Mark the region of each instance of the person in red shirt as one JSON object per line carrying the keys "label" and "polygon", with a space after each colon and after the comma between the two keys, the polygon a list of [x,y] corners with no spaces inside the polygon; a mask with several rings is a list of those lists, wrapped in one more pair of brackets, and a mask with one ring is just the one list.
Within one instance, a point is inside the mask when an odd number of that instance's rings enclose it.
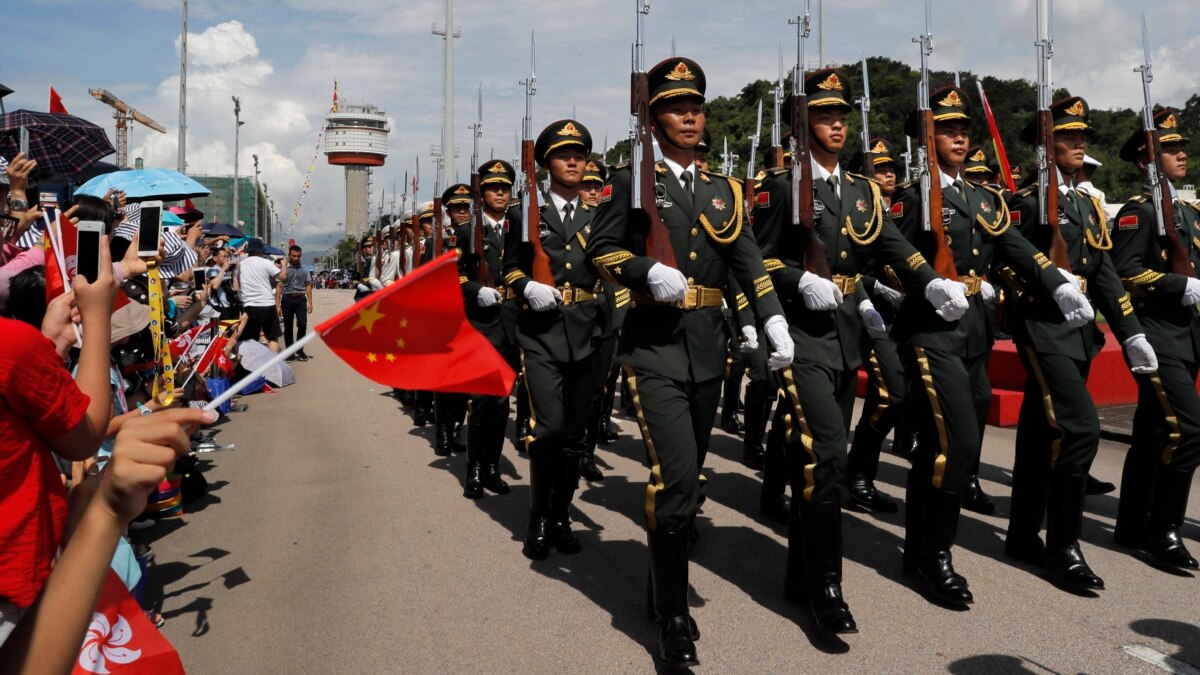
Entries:
{"label": "person in red shirt", "polygon": [[[51,301],[41,331],[16,320],[0,318],[0,335],[4,335],[0,358],[0,606],[11,619],[33,603],[45,582],[62,537],[67,497],[52,454],[76,462],[92,455],[106,434],[112,408],[109,380],[110,317],[116,289],[106,237],[102,239],[100,273],[94,284],[77,275],[72,284],[73,292]],[[76,379],[72,380],[61,355],[74,339],[70,325],[72,310],[78,309],[84,336]]]}

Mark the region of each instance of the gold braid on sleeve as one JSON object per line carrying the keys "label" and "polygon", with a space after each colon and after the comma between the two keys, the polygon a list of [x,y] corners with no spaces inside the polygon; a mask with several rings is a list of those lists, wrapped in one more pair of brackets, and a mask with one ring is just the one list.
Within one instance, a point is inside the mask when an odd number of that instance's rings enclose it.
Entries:
{"label": "gold braid on sleeve", "polygon": [[1010,211],[1001,193],[987,186],[978,186],[995,196],[997,205],[997,218],[995,222],[989,224],[982,216],[977,214],[977,222],[986,233],[994,237],[998,237],[1011,227]]}
{"label": "gold braid on sleeve", "polygon": [[716,230],[705,214],[701,214],[699,219],[701,224],[709,236],[718,244],[727,245],[733,242],[740,234],[742,229],[744,216],[742,201],[742,187],[735,179],[726,178],[733,192],[733,202],[734,214],[730,221],[724,222],[721,231]]}
{"label": "gold braid on sleeve", "polygon": [[864,179],[871,193],[873,205],[873,211],[871,216],[865,224],[862,232],[856,231],[851,221],[851,217],[847,214],[845,224],[848,237],[855,244],[859,246],[865,246],[870,244],[878,237],[882,230],[884,220],[880,188],[874,181]]}
{"label": "gold braid on sleeve", "polygon": [[1107,216],[1099,200],[1091,195],[1087,195],[1091,200],[1098,221],[1099,231],[1099,235],[1094,237],[1090,228],[1085,228],[1086,237],[1088,244],[1097,250],[1105,251],[1111,250],[1113,245],[1110,233],[1107,226]]}

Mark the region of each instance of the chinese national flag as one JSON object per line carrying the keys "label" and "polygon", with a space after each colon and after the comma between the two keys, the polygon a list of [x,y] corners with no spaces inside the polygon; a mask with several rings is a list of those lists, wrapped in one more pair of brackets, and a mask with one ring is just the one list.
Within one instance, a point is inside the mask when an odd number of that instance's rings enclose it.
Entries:
{"label": "chinese national flag", "polygon": [[48,112],[55,114],[69,114],[68,110],[65,107],[60,96],[53,86],[49,86],[49,101]]}
{"label": "chinese national flag", "polygon": [[383,385],[403,389],[508,396],[516,374],[487,340],[466,321],[454,252],[449,252],[384,289],[371,295],[316,327],[317,331],[335,354],[364,376]]}
{"label": "chinese national flag", "polygon": [[73,675],[101,674],[124,675],[181,675],[185,672],[177,651],[150,621],[119,578],[112,570],[108,570],[106,580],[73,670]]}
{"label": "chinese national flag", "polygon": [[[59,246],[55,246],[51,238],[50,228],[43,234],[45,254],[45,291],[47,303],[65,292],[69,288],[77,270],[77,227],[64,214],[60,214],[57,233],[53,237],[59,240]],[[118,310],[131,301],[119,287],[114,300],[113,311]],[[58,263],[58,257],[60,247],[68,279],[64,279]]]}

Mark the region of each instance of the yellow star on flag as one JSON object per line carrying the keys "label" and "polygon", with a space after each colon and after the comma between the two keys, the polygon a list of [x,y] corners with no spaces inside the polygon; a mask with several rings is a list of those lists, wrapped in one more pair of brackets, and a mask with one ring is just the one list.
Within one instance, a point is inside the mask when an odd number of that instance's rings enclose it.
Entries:
{"label": "yellow star on flag", "polygon": [[377,362],[377,358],[376,354],[372,353],[368,353],[367,358],[369,362],[373,363]]}
{"label": "yellow star on flag", "polygon": [[400,323],[400,327],[402,328],[406,328],[408,324],[406,317],[405,319],[401,319]]}
{"label": "yellow star on flag", "polygon": [[404,339],[401,338],[396,340],[396,344],[400,349],[404,349],[406,344]]}
{"label": "yellow star on flag", "polygon": [[361,327],[365,328],[369,334],[372,332],[374,324],[386,316],[378,311],[379,302],[359,312],[357,321],[351,330],[355,330]]}
{"label": "yellow star on flag", "polygon": [[397,357],[393,354],[391,353],[387,353],[386,356],[387,361],[391,362],[395,362]]}

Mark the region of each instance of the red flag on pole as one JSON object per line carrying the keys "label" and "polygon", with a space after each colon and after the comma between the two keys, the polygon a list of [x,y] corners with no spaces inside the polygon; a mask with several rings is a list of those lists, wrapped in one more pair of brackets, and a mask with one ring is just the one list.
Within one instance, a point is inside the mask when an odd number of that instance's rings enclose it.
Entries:
{"label": "red flag on pole", "polygon": [[364,376],[383,385],[404,389],[506,396],[510,393],[515,377],[514,371],[486,339],[466,321],[456,263],[457,253],[449,252],[388,287],[371,295],[316,327],[316,331],[335,354]]}
{"label": "red flag on pole", "polygon": [[1003,141],[1000,135],[997,124],[985,94],[981,80],[976,83],[992,139],[996,157],[1006,186],[1009,190],[1015,192],[1016,187]]}
{"label": "red flag on pole", "polygon": [[72,673],[76,675],[98,674],[127,675],[181,675],[185,672],[179,656],[174,648],[151,622],[114,572],[109,569],[101,594]]}
{"label": "red flag on pole", "polygon": [[53,114],[69,114],[62,101],[61,97],[52,85],[49,88],[49,100],[48,111]]}

